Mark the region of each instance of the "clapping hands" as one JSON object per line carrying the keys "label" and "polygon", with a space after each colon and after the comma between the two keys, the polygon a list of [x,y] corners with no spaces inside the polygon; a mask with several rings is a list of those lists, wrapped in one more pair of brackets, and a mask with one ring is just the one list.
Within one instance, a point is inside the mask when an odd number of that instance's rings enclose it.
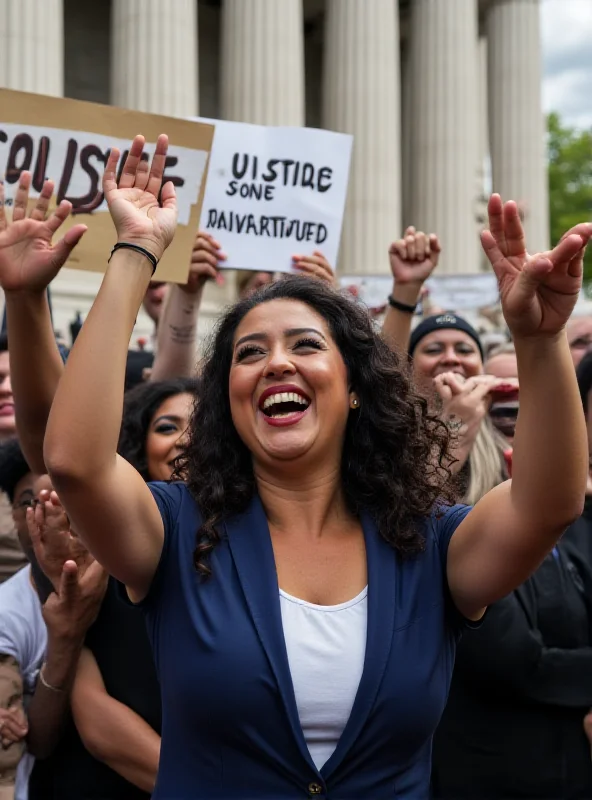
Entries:
{"label": "clapping hands", "polygon": [[434,380],[434,385],[441,402],[440,417],[458,437],[472,439],[476,434],[482,421],[487,413],[491,400],[491,392],[495,385],[501,383],[500,379],[490,375],[482,375],[474,376],[466,380],[453,372],[448,372],[438,375]]}
{"label": "clapping hands", "polygon": [[105,571],[95,560],[80,540],[72,534],[67,516],[56,493],[43,490],[39,495],[39,501],[35,508],[27,509],[27,523],[35,555],[41,568],[50,580],[54,588],[43,606],[43,616],[50,633],[63,640],[81,641],[88,628],[96,618],[106,589],[108,577]]}

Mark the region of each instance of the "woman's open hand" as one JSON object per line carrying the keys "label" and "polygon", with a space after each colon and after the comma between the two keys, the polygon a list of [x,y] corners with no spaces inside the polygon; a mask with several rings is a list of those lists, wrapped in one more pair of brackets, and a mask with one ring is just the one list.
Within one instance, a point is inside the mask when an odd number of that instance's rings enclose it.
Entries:
{"label": "woman's open hand", "polygon": [[120,242],[127,242],[143,246],[159,260],[173,239],[177,222],[177,205],[174,185],[169,181],[161,188],[168,146],[168,137],[162,133],[158,138],[151,166],[142,157],[145,140],[141,135],[136,136],[132,144],[118,183],[116,179],[116,172],[120,154],[116,147],[110,153],[103,179],[103,190]]}
{"label": "woman's open hand", "polygon": [[499,195],[493,194],[488,204],[489,228],[481,234],[482,245],[498,279],[502,307],[505,319],[514,337],[548,336],[560,332],[571,315],[582,286],[583,258],[586,246],[592,234],[592,224],[583,223],[569,230],[553,250],[531,256],[527,253],[524,233],[517,205],[512,201],[504,203]]}
{"label": "woman's open hand", "polygon": [[78,566],[82,576],[95,560],[79,538],[72,534],[68,518],[55,491],[42,490],[39,494],[37,503],[34,508],[27,509],[26,521],[35,556],[41,569],[57,591],[61,581],[64,563],[72,559]]}
{"label": "woman's open hand", "polygon": [[202,291],[205,285],[209,281],[215,282],[219,285],[224,285],[224,277],[219,269],[220,262],[225,261],[227,257],[218,241],[208,233],[204,231],[198,231],[192,253],[187,283],[179,287],[189,294],[196,294]]}
{"label": "woman's open hand", "polygon": [[334,272],[328,261],[321,251],[316,250],[310,255],[294,255],[292,258],[293,266],[298,272],[304,276],[318,279],[332,286],[337,287],[338,283]]}
{"label": "woman's open hand", "polygon": [[5,292],[43,292],[57,274],[87,229],[86,225],[80,224],[74,225],[57,244],[52,245],[52,238],[68,217],[73,205],[65,200],[48,216],[49,203],[55,187],[53,181],[45,181],[35,206],[27,213],[31,180],[31,172],[22,172],[14,199],[12,221],[8,220],[5,213],[4,185],[0,182],[0,284]]}

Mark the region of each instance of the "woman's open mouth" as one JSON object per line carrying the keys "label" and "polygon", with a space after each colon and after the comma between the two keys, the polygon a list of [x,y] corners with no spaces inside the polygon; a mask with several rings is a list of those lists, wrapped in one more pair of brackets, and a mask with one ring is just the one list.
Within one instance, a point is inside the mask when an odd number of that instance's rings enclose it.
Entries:
{"label": "woman's open mouth", "polygon": [[266,390],[259,400],[259,408],[266,422],[271,425],[279,426],[295,424],[302,418],[310,406],[311,400],[295,387],[291,387],[286,391]]}

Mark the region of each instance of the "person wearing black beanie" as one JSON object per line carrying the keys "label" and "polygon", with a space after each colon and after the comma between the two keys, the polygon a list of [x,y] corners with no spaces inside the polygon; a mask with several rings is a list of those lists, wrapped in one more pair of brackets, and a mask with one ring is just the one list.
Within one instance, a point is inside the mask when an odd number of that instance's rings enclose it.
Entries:
{"label": "person wearing black beanie", "polygon": [[444,312],[446,313],[431,316],[426,318],[415,328],[411,334],[409,348],[409,356],[412,357],[416,347],[424,337],[435,331],[446,330],[455,330],[464,332],[473,339],[479,351],[482,361],[484,357],[483,347],[478,334],[474,328],[468,321],[452,312]]}

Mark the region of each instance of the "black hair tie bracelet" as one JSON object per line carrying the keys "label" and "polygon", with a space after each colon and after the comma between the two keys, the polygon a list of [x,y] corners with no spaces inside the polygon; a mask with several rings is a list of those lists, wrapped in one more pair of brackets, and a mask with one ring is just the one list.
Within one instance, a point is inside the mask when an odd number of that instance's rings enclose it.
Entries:
{"label": "black hair tie bracelet", "polygon": [[110,261],[116,251],[120,249],[128,249],[133,250],[145,256],[150,262],[152,266],[152,275],[154,275],[158,265],[158,259],[148,250],[136,244],[125,242],[118,242],[112,249],[108,262]]}
{"label": "black hair tie bracelet", "polygon": [[388,298],[388,302],[391,307],[404,313],[412,315],[414,314],[417,308],[417,305],[409,305],[396,300],[391,294]]}

